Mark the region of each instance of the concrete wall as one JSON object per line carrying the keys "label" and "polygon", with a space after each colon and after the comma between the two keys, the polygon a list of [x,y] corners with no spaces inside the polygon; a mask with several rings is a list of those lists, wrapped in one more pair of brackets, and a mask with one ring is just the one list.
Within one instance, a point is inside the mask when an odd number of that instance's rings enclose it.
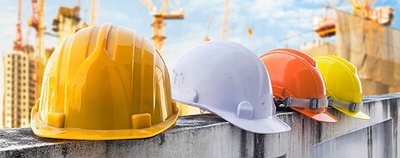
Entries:
{"label": "concrete wall", "polygon": [[399,157],[397,145],[400,139],[397,133],[399,129],[398,119],[400,100],[400,94],[389,94],[378,96],[372,96],[364,98],[365,104],[363,110],[370,114],[371,120],[365,121],[349,118],[330,108],[330,112],[337,116],[341,121],[335,124],[318,123],[293,112],[281,112],[278,116],[292,127],[291,131],[286,133],[267,135],[255,134],[241,130],[212,114],[181,117],[177,123],[177,126],[153,138],[139,140],[103,141],[71,141],[37,138],[29,128],[13,129],[6,129],[0,130],[0,157],[175,157],[282,157],[292,157],[296,158],[303,157],[328,158],[332,157],[373,158]]}

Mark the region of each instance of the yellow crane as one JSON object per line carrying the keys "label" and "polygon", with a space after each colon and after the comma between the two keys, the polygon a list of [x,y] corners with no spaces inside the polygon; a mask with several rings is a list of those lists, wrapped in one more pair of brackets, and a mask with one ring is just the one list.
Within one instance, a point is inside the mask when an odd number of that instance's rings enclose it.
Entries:
{"label": "yellow crane", "polygon": [[[367,18],[379,24],[388,26],[389,25],[393,22],[394,16],[393,9],[389,7],[380,7],[374,8],[374,6],[375,0],[349,0],[351,5],[353,9],[353,14],[359,16]],[[335,28],[336,19],[330,15],[326,15],[327,11],[328,5],[325,5],[325,11],[324,16],[323,18],[316,21],[315,22],[314,31],[321,37],[328,37],[333,36],[335,35],[336,27]],[[334,3],[335,4],[335,0],[331,0],[331,4],[329,8],[335,9]]]}
{"label": "yellow crane", "polygon": [[169,2],[169,0],[163,0],[162,5],[160,10],[158,10],[152,2],[151,0],[140,0],[141,3],[148,8],[152,16],[154,17],[151,25],[153,29],[153,34],[152,39],[155,44],[156,48],[162,53],[162,49],[164,44],[164,40],[166,39],[164,28],[165,24],[164,20],[169,19],[184,19],[184,12],[182,8],[175,8],[178,10],[171,11],[167,11],[167,6]]}
{"label": "yellow crane", "polygon": [[[222,39],[226,39],[229,37],[230,23],[230,16],[232,0],[225,0],[224,3],[224,9],[223,14],[222,25],[220,34],[220,38]],[[210,29],[213,22],[213,18],[211,16],[208,21],[207,26],[206,34],[203,39],[202,41],[205,42],[210,41],[209,34]],[[251,36],[252,35],[252,29],[251,31],[251,35],[249,31],[250,27],[249,27],[248,31],[248,35]]]}
{"label": "yellow crane", "polygon": [[35,57],[36,59],[44,64],[46,63],[46,58],[44,46],[44,35],[45,31],[44,18],[44,14],[45,0],[32,0],[31,5],[32,3],[32,13],[31,18],[28,19],[28,24],[29,26],[34,28],[36,32],[35,43]]}
{"label": "yellow crane", "polygon": [[213,18],[211,17],[209,17],[207,25],[207,28],[205,37],[203,38],[203,42],[205,42],[210,41],[209,34],[210,29],[213,21]]}
{"label": "yellow crane", "polygon": [[222,26],[221,35],[221,39],[227,39],[229,37],[230,23],[230,15],[232,3],[232,0],[225,0],[224,3],[224,10]]}
{"label": "yellow crane", "polygon": [[253,28],[252,26],[248,26],[247,30],[248,42],[248,46],[251,50],[254,46],[253,37],[254,33]]}
{"label": "yellow crane", "polygon": [[91,24],[92,26],[96,24],[97,12],[98,5],[97,0],[91,0]]}
{"label": "yellow crane", "polygon": [[351,3],[353,8],[353,13],[356,15],[360,16],[365,17],[379,24],[388,26],[389,25],[393,22],[394,16],[394,11],[391,7],[385,6],[387,7],[378,7],[374,8],[374,6],[375,0],[350,0]]}
{"label": "yellow crane", "polygon": [[373,0],[350,0],[350,2],[353,8],[353,13],[356,15],[364,17],[370,17],[371,13],[372,15],[373,8],[375,1]]}
{"label": "yellow crane", "polygon": [[45,0],[33,0],[31,1],[32,9],[32,13],[31,18],[28,19],[28,25],[33,28],[34,28],[36,32],[35,41],[35,47],[34,51],[35,51],[34,57],[35,61],[35,75],[36,73],[34,80],[35,80],[36,92],[36,98],[38,98],[40,93],[41,89],[42,78],[45,66],[47,61],[46,54],[44,46],[44,37],[45,31],[44,18],[44,14]]}
{"label": "yellow crane", "polygon": [[[98,15],[97,14],[98,11],[97,11],[99,7],[98,6],[97,0],[90,0],[90,24],[86,22],[87,7],[85,7],[84,12],[84,16],[83,20],[79,25],[78,23],[77,30],[75,31],[79,31],[81,29],[88,27],[88,26],[92,26],[96,24],[96,20]],[[81,0],[77,0],[77,5],[80,9],[81,7]]]}
{"label": "yellow crane", "polygon": [[21,0],[18,0],[18,8],[17,15],[18,13],[17,20],[16,28],[17,32],[17,37],[15,41],[14,40],[14,44],[13,49],[18,51],[22,51],[23,47],[22,40],[24,39],[22,39],[21,22],[21,17],[22,7]]}

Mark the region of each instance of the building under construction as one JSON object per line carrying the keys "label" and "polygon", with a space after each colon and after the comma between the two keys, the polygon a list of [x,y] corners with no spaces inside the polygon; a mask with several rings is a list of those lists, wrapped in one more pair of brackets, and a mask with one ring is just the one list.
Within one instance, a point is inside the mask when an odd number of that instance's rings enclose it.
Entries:
{"label": "building under construction", "polygon": [[53,28],[52,30],[57,33],[58,41],[59,42],[60,42],[67,37],[72,34],[75,33],[78,28],[77,27],[81,19],[80,20],[79,12],[80,8],[78,7],[71,8],[62,6],[62,7],[59,8],[56,18],[53,21],[52,26],[53,24]]}
{"label": "building under construction", "polygon": [[319,41],[312,42],[302,46],[302,49],[310,55],[315,56],[325,54],[337,55],[346,59],[356,66],[363,85],[369,85],[367,86],[363,86],[363,91],[364,95],[381,94],[398,91],[400,88],[400,55],[397,51],[399,48],[398,44],[400,40],[400,31],[396,30],[384,25],[379,24],[371,20],[358,16],[340,11],[336,11],[335,34],[336,42],[332,43]]}
{"label": "building under construction", "polygon": [[[3,66],[4,72],[3,76],[4,80],[2,104],[0,108],[4,110],[0,114],[0,128],[8,128],[29,127],[30,123],[30,113],[40,92],[41,75],[43,72],[42,65],[49,57],[53,49],[46,49],[45,53],[40,51],[44,44],[37,44],[35,48],[22,42],[23,41],[21,27],[21,0],[17,2],[19,9],[18,13],[17,32],[17,37],[15,41],[14,40],[13,53],[5,54],[3,58]],[[59,42],[77,30],[80,19],[79,14],[79,7],[70,8],[66,7],[60,7],[58,13],[53,21],[53,30],[56,34],[54,36],[58,37]],[[43,35],[38,34],[37,24],[33,22],[32,25],[37,32],[36,39],[43,39]],[[43,62],[37,58],[42,57]],[[38,20],[30,20],[34,21]]]}
{"label": "building under construction", "polygon": [[9,54],[5,54],[3,58],[4,65],[3,69],[4,75],[4,88],[3,92],[4,92],[2,108],[3,110],[0,117],[2,118],[0,124],[4,128],[29,127],[30,123],[30,112],[35,104],[35,92],[36,88],[35,83],[36,79],[35,74],[35,61],[32,53],[25,52],[19,51],[15,51]]}

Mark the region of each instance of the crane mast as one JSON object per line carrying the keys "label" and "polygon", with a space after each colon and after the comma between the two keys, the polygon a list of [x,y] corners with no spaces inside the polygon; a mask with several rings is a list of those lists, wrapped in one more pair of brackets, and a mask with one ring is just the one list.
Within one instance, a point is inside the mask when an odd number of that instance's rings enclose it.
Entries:
{"label": "crane mast", "polygon": [[44,34],[45,30],[44,21],[44,13],[45,1],[43,0],[32,0],[32,13],[31,17],[28,21],[28,25],[34,28],[36,32],[35,52],[35,58],[39,61],[44,63],[46,62],[46,58],[44,46]]}
{"label": "crane mast", "polygon": [[153,34],[152,39],[155,44],[157,50],[159,50],[161,54],[162,53],[163,45],[164,47],[166,37],[164,27],[165,29],[165,24],[164,20],[171,19],[176,19],[174,20],[180,19],[184,19],[184,12],[182,8],[172,11],[167,11],[167,6],[169,2],[169,0],[163,0],[163,2],[160,10],[158,12],[157,9],[150,0],[141,0],[141,3],[148,8],[153,17],[154,17],[151,25]]}
{"label": "crane mast", "polygon": [[22,38],[21,21],[22,3],[21,5],[22,1],[21,3],[22,0],[18,0],[18,13],[17,17],[16,32],[17,32],[16,36],[17,36],[15,41],[14,42],[13,49],[17,51],[22,51],[23,47],[22,40],[23,40]]}
{"label": "crane mast", "polygon": [[231,10],[232,0],[225,0],[224,3],[224,10],[222,26],[221,35],[221,39],[227,39],[229,35],[230,25],[230,14]]}
{"label": "crane mast", "polygon": [[35,43],[35,52],[34,56],[35,62],[35,77],[34,79],[36,83],[36,93],[35,97],[37,98],[39,97],[39,93],[41,89],[42,78],[45,66],[47,61],[46,54],[44,46],[44,35],[45,31],[44,20],[44,14],[45,0],[33,0],[31,1],[32,7],[32,13],[31,17],[28,21],[28,25],[33,28],[34,28],[36,32]]}
{"label": "crane mast", "polygon": [[97,6],[96,8],[97,4],[96,0],[91,0],[91,16],[90,21],[91,19],[90,24],[91,26],[95,25],[95,22],[97,15],[96,16],[97,11],[96,13]]}

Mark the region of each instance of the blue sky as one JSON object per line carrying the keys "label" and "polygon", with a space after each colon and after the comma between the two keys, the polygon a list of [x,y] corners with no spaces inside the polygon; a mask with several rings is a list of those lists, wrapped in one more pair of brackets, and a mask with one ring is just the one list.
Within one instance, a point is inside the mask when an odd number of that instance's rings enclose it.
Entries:
{"label": "blue sky", "polygon": [[[257,54],[260,54],[266,51],[274,48],[287,46],[294,48],[298,48],[301,43],[308,42],[319,38],[311,31],[314,16],[322,16],[324,0],[240,0],[232,0],[233,3],[230,24],[229,40],[241,43],[247,46]],[[185,11],[185,20],[177,20],[167,21],[166,32],[167,38],[164,50],[166,59],[169,65],[175,63],[178,58],[190,48],[201,43],[206,33],[208,20],[211,16],[213,19],[209,35],[210,39],[219,39],[221,27],[224,0],[181,0],[180,5]],[[106,22],[110,22],[116,25],[123,25],[135,30],[150,39],[151,35],[151,29],[150,25],[152,18],[147,9],[137,0],[99,0],[98,17],[97,25]],[[12,42],[15,37],[16,10],[17,7],[16,0],[0,0],[0,16],[2,29],[0,29],[0,53],[12,52]],[[51,31],[51,21],[55,16],[59,6],[67,6],[71,7],[76,5],[76,0],[55,0],[46,2],[45,18],[46,20],[47,31]],[[25,37],[28,33],[28,28],[26,22],[31,13],[31,7],[30,0],[23,0],[23,32]],[[396,15],[400,15],[400,8],[399,1],[393,0],[376,0],[376,6],[389,5],[395,9]],[[82,9],[81,16],[85,20],[85,8],[90,9],[90,0],[81,0]],[[343,0],[338,7],[343,10],[350,11],[351,7],[348,0]],[[50,47],[56,44],[57,40],[52,37],[46,37],[46,46]],[[247,29],[250,25],[253,28],[254,34],[251,38],[247,35]],[[30,34],[30,40],[25,39],[25,42],[34,43],[34,29]],[[400,28],[400,20],[395,20],[391,27],[396,28]],[[297,37],[296,35],[303,32],[309,32]],[[89,21],[90,14],[86,14],[86,19]],[[289,40],[282,40],[288,37],[294,37]],[[153,0],[158,5],[160,0]]]}

